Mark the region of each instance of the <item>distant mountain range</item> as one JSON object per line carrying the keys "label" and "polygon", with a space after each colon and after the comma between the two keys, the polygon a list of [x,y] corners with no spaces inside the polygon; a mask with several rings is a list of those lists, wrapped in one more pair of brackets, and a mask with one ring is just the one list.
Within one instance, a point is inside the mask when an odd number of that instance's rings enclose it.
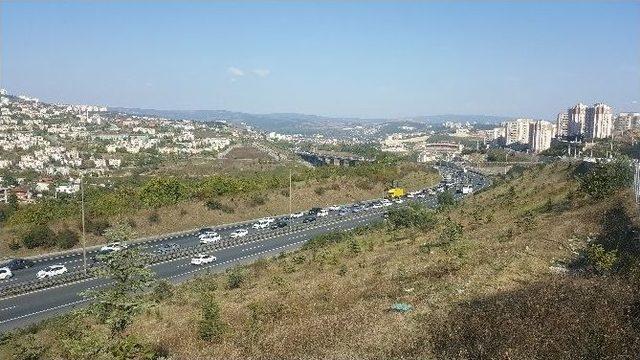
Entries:
{"label": "distant mountain range", "polygon": [[219,121],[224,120],[234,123],[244,123],[264,130],[288,133],[307,133],[321,130],[336,129],[359,125],[372,125],[390,123],[402,123],[418,125],[423,124],[437,124],[449,121],[467,122],[474,122],[480,124],[489,124],[498,123],[510,119],[510,117],[479,115],[438,115],[420,116],[390,119],[344,118],[292,113],[253,114],[220,110],[165,110],[113,107],[108,110],[135,115],[144,115],[161,117],[170,119],[181,120],[185,119],[199,121]]}

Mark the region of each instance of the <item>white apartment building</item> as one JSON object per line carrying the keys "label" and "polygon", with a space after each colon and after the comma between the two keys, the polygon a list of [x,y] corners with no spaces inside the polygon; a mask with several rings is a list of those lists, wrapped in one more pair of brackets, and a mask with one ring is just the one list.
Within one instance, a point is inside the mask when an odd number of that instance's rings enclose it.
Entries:
{"label": "white apartment building", "polygon": [[558,137],[567,136],[569,135],[569,116],[568,112],[564,112],[558,114],[556,122],[557,135]]}
{"label": "white apartment building", "polygon": [[622,112],[618,114],[618,115],[615,121],[614,128],[617,130],[624,130],[635,129],[640,128],[640,113],[634,113]]}
{"label": "white apartment building", "polygon": [[545,150],[550,148],[552,139],[555,135],[554,126],[553,124],[547,121],[539,120],[534,122],[530,123],[529,130],[529,144],[532,151],[537,153]]}
{"label": "white apartment building", "polygon": [[530,119],[517,119],[505,123],[505,145],[515,144],[513,143],[528,144],[529,142],[529,125],[534,121]]}
{"label": "white apartment building", "polygon": [[611,137],[613,129],[613,115],[611,107],[602,103],[598,103],[593,106],[588,108],[587,112],[585,128],[585,136],[591,139]]}
{"label": "white apartment building", "polygon": [[575,106],[568,109],[568,136],[578,136],[585,133],[587,106],[581,103],[580,103]]}

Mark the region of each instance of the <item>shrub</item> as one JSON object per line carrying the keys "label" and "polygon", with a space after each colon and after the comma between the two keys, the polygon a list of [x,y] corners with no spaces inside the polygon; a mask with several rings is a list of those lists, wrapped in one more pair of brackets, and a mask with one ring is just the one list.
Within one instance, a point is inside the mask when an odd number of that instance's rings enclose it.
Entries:
{"label": "shrub", "polygon": [[578,176],[578,180],[580,184],[580,190],[590,196],[596,199],[601,199],[610,195],[615,191],[623,187],[630,186],[633,180],[633,175],[631,163],[627,157],[620,157],[608,163],[597,163],[583,175]]}
{"label": "shrub", "polygon": [[[85,223],[85,230],[90,233],[97,236],[102,236],[106,230],[110,227],[110,223],[107,220],[103,219],[98,219],[94,220],[86,220]],[[83,224],[79,224],[79,229],[81,229]]]}
{"label": "shrub", "polygon": [[49,227],[42,225],[36,225],[32,227],[22,239],[22,243],[26,248],[31,249],[39,247],[50,247],[56,244],[56,237],[53,231]]}
{"label": "shrub", "polygon": [[394,229],[413,227],[426,231],[433,229],[437,222],[433,212],[420,204],[412,204],[407,207],[397,208],[390,210],[388,214],[388,220],[390,225]]}
{"label": "shrub", "polygon": [[265,204],[268,199],[268,197],[262,194],[257,193],[252,195],[251,196],[249,200],[249,205],[252,206],[260,206]]}
{"label": "shrub", "polygon": [[212,295],[205,295],[202,302],[202,319],[199,323],[199,328],[198,332],[200,339],[207,341],[217,340],[223,334],[225,327],[220,317],[220,308],[218,304],[215,300]]}
{"label": "shrub", "polygon": [[152,299],[159,302],[167,299],[173,296],[173,285],[167,281],[163,280],[158,282],[154,288],[152,294]]}
{"label": "shrub", "polygon": [[148,219],[149,223],[153,224],[157,224],[160,220],[160,217],[157,211],[154,210],[149,214]]}
{"label": "shrub", "polygon": [[69,229],[64,229],[56,234],[56,243],[58,247],[64,249],[68,249],[72,248],[79,243],[79,237],[78,233]]}
{"label": "shrub", "polygon": [[21,247],[20,243],[14,240],[12,240],[9,244],[9,248],[10,250],[15,251],[19,250]]}
{"label": "shrub", "polygon": [[319,235],[305,243],[303,246],[303,249],[318,249],[326,246],[330,244],[339,243],[347,240],[352,238],[353,234],[349,232],[339,231],[335,232],[329,233]]}
{"label": "shrub", "polygon": [[227,284],[228,288],[230,289],[234,289],[238,288],[245,282],[246,274],[242,269],[238,268],[234,268],[228,273]]}
{"label": "shrub", "polygon": [[320,196],[324,195],[326,191],[326,189],[322,187],[317,187],[314,189],[314,193]]}
{"label": "shrub", "polygon": [[600,274],[605,274],[610,273],[613,269],[617,261],[617,253],[614,249],[609,251],[605,250],[602,244],[594,244],[589,245],[585,251],[585,255],[587,260],[593,267],[596,272]]}
{"label": "shrub", "polygon": [[446,191],[439,193],[437,197],[438,205],[439,209],[444,210],[454,206],[456,203],[453,194],[447,191]]}
{"label": "shrub", "polygon": [[449,218],[447,218],[444,224],[444,226],[439,236],[439,241],[446,244],[453,243],[461,239],[463,234],[463,227],[461,224],[454,221]]}

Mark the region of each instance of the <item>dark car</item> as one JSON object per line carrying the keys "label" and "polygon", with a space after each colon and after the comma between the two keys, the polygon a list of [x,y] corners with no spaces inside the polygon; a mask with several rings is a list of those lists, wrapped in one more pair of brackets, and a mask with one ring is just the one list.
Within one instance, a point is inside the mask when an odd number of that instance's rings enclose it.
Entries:
{"label": "dark car", "polygon": [[307,216],[303,219],[303,223],[308,223],[312,222],[316,220],[316,216]]}
{"label": "dark car", "polygon": [[2,266],[8,268],[13,271],[16,270],[28,268],[33,266],[34,262],[30,260],[22,259],[14,259]]}
{"label": "dark car", "polygon": [[344,216],[349,214],[349,210],[345,209],[343,209],[339,211],[338,215],[340,216]]}
{"label": "dark car", "polygon": [[200,229],[199,234],[203,234],[208,233],[215,232],[215,230],[213,228],[208,227]]}
{"label": "dark car", "polygon": [[280,220],[282,221],[278,221],[271,225],[270,229],[276,229],[285,227],[289,224],[287,222]]}
{"label": "dark car", "polygon": [[309,209],[308,215],[317,215],[322,209],[323,208],[316,207]]}
{"label": "dark car", "polygon": [[169,244],[164,244],[159,247],[158,250],[155,251],[158,253],[166,253],[174,251],[180,248],[180,245],[176,243],[167,243]]}

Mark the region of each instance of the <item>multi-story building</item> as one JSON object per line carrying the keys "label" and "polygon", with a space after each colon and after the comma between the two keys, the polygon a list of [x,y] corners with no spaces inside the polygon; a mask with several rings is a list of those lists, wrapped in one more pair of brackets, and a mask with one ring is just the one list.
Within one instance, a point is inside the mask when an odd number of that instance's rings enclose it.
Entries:
{"label": "multi-story building", "polygon": [[615,120],[614,127],[615,130],[623,130],[636,129],[640,128],[640,113],[634,113],[622,112],[618,114]]}
{"label": "multi-story building", "polygon": [[515,144],[513,143],[528,144],[529,142],[529,124],[534,120],[526,119],[517,119],[505,123],[505,145]]}
{"label": "multi-story building", "polygon": [[556,122],[557,136],[560,137],[565,137],[569,135],[569,114],[568,112],[564,112],[558,114]]}
{"label": "multi-story building", "polygon": [[530,149],[534,152],[540,152],[550,148],[552,139],[555,135],[555,130],[553,124],[547,121],[541,120],[530,123],[529,128],[529,141]]}
{"label": "multi-story building", "polygon": [[590,139],[605,138],[611,137],[613,128],[613,115],[611,107],[602,103],[598,103],[587,109],[587,113],[585,127],[585,136]]}
{"label": "multi-story building", "polygon": [[579,136],[585,133],[587,106],[581,103],[579,103],[573,107],[568,109],[568,136]]}

